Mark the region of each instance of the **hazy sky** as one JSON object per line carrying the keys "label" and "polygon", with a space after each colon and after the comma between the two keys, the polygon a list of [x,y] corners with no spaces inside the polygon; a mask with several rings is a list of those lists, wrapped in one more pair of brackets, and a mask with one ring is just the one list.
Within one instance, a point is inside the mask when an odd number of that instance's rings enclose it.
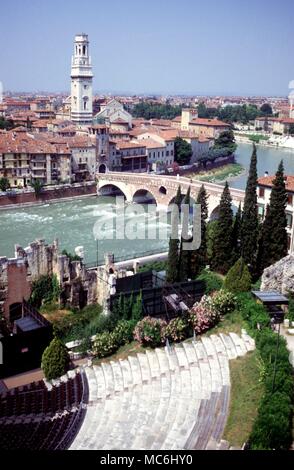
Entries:
{"label": "hazy sky", "polygon": [[0,3],[0,78],[6,90],[25,91],[65,91],[70,89],[70,65],[75,33],[84,32],[89,34],[91,55],[94,71],[94,91],[162,93],[244,94],[288,95],[288,82],[294,78],[294,0],[109,0],[14,0]]}

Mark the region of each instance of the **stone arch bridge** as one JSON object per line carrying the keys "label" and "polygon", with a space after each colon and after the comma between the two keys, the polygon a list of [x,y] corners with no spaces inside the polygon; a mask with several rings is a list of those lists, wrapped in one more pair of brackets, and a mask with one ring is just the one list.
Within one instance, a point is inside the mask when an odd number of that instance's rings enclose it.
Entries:
{"label": "stone arch bridge", "polygon": [[[208,197],[208,208],[209,218],[212,219],[217,216],[221,195],[223,191],[223,186],[217,184],[198,181],[185,177],[131,173],[108,172],[104,174],[97,174],[97,195],[104,195],[112,194],[116,190],[120,190],[124,195],[127,202],[139,202],[138,198],[146,196],[148,193],[153,197],[159,209],[166,209],[169,204],[173,202],[179,185],[181,186],[182,193],[185,195],[190,185],[191,189],[191,197],[196,201],[197,195],[202,184],[205,186]],[[240,202],[243,207],[245,191],[233,188],[230,188],[233,206],[238,207]]]}

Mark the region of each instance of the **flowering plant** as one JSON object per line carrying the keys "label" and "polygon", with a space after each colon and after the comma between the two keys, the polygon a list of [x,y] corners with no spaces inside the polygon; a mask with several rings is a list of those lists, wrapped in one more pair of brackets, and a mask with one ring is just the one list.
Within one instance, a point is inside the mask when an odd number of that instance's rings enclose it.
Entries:
{"label": "flowering plant", "polygon": [[220,319],[220,315],[218,311],[214,308],[213,301],[212,297],[207,296],[203,296],[200,302],[196,303],[189,312],[188,316],[188,320],[193,329],[199,334],[211,328],[217,324]]}
{"label": "flowering plant", "polygon": [[169,339],[172,342],[177,342],[182,341],[187,337],[188,329],[188,324],[186,320],[182,318],[178,317],[179,318],[172,319],[168,324],[165,329],[165,337]]}
{"label": "flowering plant", "polygon": [[222,289],[212,294],[212,304],[214,308],[214,309],[218,311],[220,315],[224,315],[231,312],[235,310],[237,303],[237,299],[235,295],[227,290]]}
{"label": "flowering plant", "polygon": [[96,335],[96,336],[93,349],[94,355],[98,357],[104,357],[108,356],[112,354],[118,349],[119,345],[118,346],[114,333],[104,332],[103,333]]}
{"label": "flowering plant", "polygon": [[137,324],[134,330],[134,339],[143,345],[146,346],[156,347],[164,344],[165,340],[165,336],[166,322],[162,320],[149,317],[145,317]]}

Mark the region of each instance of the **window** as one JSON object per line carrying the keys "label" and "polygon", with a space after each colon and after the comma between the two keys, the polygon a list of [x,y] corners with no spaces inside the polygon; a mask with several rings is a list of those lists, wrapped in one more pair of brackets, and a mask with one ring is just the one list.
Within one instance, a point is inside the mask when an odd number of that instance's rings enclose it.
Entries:
{"label": "window", "polygon": [[289,251],[291,248],[291,236],[288,236],[287,240],[288,244],[287,242],[288,248]]}
{"label": "window", "polygon": [[265,193],[265,189],[263,188],[259,188],[259,196],[260,198],[264,198]]}
{"label": "window", "polygon": [[258,213],[259,217],[263,219],[264,215],[264,205],[259,205],[258,208]]}
{"label": "window", "polygon": [[293,217],[291,213],[286,213],[287,225],[288,228],[292,228],[293,222]]}
{"label": "window", "polygon": [[292,194],[288,194],[288,205],[291,205],[292,207],[293,203],[293,195]]}
{"label": "window", "polygon": [[169,156],[169,151],[166,151],[166,156]]}

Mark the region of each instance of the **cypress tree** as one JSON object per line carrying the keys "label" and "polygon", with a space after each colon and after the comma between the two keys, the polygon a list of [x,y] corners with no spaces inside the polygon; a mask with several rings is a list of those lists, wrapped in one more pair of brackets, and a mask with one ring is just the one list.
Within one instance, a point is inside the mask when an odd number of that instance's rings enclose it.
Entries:
{"label": "cypress tree", "polygon": [[195,278],[202,270],[205,266],[207,261],[207,227],[208,209],[208,205],[207,201],[208,197],[204,185],[202,185],[200,189],[198,194],[196,203],[201,206],[201,245],[199,249],[191,251],[190,258],[191,258],[190,265],[190,272],[191,278]]}
{"label": "cypress tree", "polygon": [[232,237],[233,215],[231,204],[232,199],[230,193],[228,183],[226,182],[221,198],[219,209],[219,218],[217,223],[214,241],[213,251],[212,268],[217,271],[224,274],[230,269],[232,262]]}
{"label": "cypress tree", "polygon": [[[177,282],[178,276],[179,254],[179,239],[177,238],[170,237],[169,244],[168,259],[167,263],[166,280],[169,283],[173,283]],[[174,235],[178,234],[178,230],[179,218],[178,219],[179,212],[177,213],[176,207],[180,208],[182,197],[181,191],[181,187],[179,185],[177,192],[174,203],[174,206],[172,210],[171,222],[172,226],[171,228]]]}
{"label": "cypress tree", "polygon": [[[190,240],[184,239],[181,235],[180,251],[179,258],[179,262],[178,281],[182,282],[188,280],[190,272],[190,251],[188,250],[184,250],[182,245]],[[184,224],[185,224],[189,223],[190,203],[190,186],[184,199],[184,205],[187,205],[189,208],[188,215],[188,219],[184,218],[183,223]],[[185,229],[187,228],[189,227],[185,227]],[[184,227],[181,228],[184,229]]]}
{"label": "cypress tree", "polygon": [[233,261],[237,261],[241,256],[241,225],[242,217],[241,204],[240,202],[238,209],[238,210],[234,219],[232,233],[232,239],[233,257]]}
{"label": "cypress tree", "polygon": [[257,193],[257,153],[255,144],[253,144],[253,149],[250,166],[245,195],[241,229],[241,252],[244,260],[251,268],[253,271],[256,261],[256,257],[258,241],[258,216]]}
{"label": "cypress tree", "polygon": [[260,276],[265,268],[275,263],[287,255],[288,251],[288,241],[286,228],[287,226],[286,211],[287,199],[287,195],[284,176],[284,171],[283,160],[280,163],[274,180],[270,198],[270,203],[267,208],[265,218],[262,225],[258,256],[258,272]]}

